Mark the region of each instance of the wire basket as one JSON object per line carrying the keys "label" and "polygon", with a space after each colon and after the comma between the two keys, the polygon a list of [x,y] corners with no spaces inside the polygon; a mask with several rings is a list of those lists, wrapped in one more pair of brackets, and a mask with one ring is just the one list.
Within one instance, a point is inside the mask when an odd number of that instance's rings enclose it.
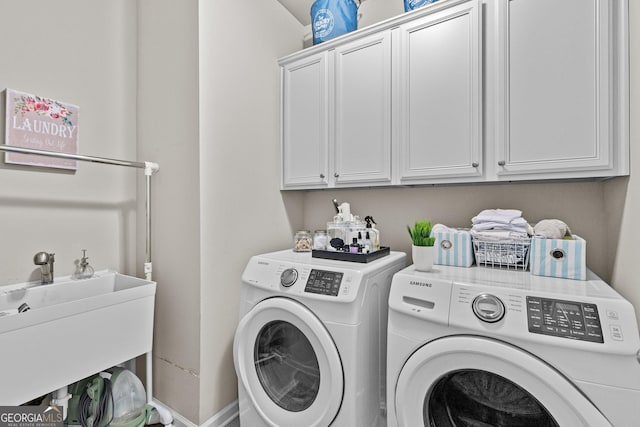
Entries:
{"label": "wire basket", "polygon": [[503,241],[497,241],[478,239],[473,237],[473,245],[475,260],[477,265],[493,268],[502,268],[518,270],[527,270],[529,262],[529,256],[531,239],[518,239]]}

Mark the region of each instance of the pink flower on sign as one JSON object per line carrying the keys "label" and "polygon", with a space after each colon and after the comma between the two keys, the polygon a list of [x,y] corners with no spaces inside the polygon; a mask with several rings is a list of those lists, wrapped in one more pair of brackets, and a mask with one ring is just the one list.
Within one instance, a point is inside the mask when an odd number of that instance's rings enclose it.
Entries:
{"label": "pink flower on sign", "polygon": [[73,124],[69,117],[72,113],[61,104],[54,100],[31,95],[23,95],[19,98],[16,98],[15,113],[20,112],[23,117],[25,113],[34,112],[41,116],[47,116],[53,119],[61,119],[65,125],[72,126]]}
{"label": "pink flower on sign", "polygon": [[49,109],[49,108],[46,103],[40,101],[36,101],[34,104],[36,112],[37,111],[48,111]]}

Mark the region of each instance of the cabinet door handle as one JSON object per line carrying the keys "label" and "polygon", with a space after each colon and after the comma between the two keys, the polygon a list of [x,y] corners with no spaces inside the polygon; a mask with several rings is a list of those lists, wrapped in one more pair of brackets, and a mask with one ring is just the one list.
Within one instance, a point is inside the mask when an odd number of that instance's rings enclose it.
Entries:
{"label": "cabinet door handle", "polygon": [[339,177],[339,175],[336,171],[336,173],[334,173],[334,177],[337,178]]}
{"label": "cabinet door handle", "polygon": [[326,178],[325,177],[325,174],[322,173],[318,176],[322,179]]}
{"label": "cabinet door handle", "polygon": [[504,160],[500,160],[498,163],[499,166],[505,166],[506,162]]}
{"label": "cabinet door handle", "polygon": [[475,168],[479,167],[479,163],[477,162],[473,162],[472,165],[473,168]]}

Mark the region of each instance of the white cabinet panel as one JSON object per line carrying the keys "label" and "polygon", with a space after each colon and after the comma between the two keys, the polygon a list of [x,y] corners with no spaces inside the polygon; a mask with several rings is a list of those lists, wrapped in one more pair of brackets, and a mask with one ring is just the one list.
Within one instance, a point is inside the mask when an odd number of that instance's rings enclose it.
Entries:
{"label": "white cabinet panel", "polygon": [[405,183],[414,183],[425,179],[481,176],[482,130],[482,90],[481,55],[482,43],[481,6],[479,1],[469,1],[400,26],[398,30],[399,37],[397,90],[395,100],[399,110],[396,119],[399,130],[400,182]]}
{"label": "white cabinet panel", "polygon": [[540,174],[540,178],[554,177],[548,173],[564,173],[592,171],[612,171],[615,167],[613,124],[614,57],[612,48],[613,34],[611,25],[613,16],[612,0],[501,0],[500,70],[502,83],[497,120],[498,137],[496,151],[497,175]]}
{"label": "white cabinet panel", "polygon": [[334,176],[336,185],[354,183],[390,182],[391,178],[391,33],[387,31],[335,48],[335,103]]}
{"label": "white cabinet panel", "polygon": [[326,51],[282,67],[282,85],[283,89],[282,110],[282,120],[283,188],[298,187],[322,187],[327,185],[328,178],[328,62]]}

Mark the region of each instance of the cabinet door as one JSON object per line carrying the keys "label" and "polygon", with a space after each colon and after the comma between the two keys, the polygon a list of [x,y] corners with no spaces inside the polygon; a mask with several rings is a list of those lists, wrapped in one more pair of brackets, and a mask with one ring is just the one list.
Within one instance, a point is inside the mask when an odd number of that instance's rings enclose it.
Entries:
{"label": "cabinet door", "polygon": [[391,179],[391,36],[389,30],[335,48],[334,56],[335,63],[334,94],[334,174],[335,185],[361,183],[389,183]]}
{"label": "cabinet door", "polygon": [[282,66],[282,138],[283,188],[313,188],[326,186],[328,181],[328,70],[327,51],[322,53]]}
{"label": "cabinet door", "polygon": [[496,166],[498,175],[531,174],[542,173],[541,177],[552,177],[554,172],[596,171],[613,168],[611,60],[611,0],[500,0],[499,71],[500,92],[498,98]]}
{"label": "cabinet door", "polygon": [[394,80],[397,84],[395,104],[398,108],[394,118],[398,124],[400,183],[429,182],[442,177],[450,182],[452,178],[480,176],[482,172],[482,94],[481,51],[482,45],[481,6],[479,1],[473,0],[440,11],[399,27],[399,51],[395,58],[398,62],[398,75]]}

